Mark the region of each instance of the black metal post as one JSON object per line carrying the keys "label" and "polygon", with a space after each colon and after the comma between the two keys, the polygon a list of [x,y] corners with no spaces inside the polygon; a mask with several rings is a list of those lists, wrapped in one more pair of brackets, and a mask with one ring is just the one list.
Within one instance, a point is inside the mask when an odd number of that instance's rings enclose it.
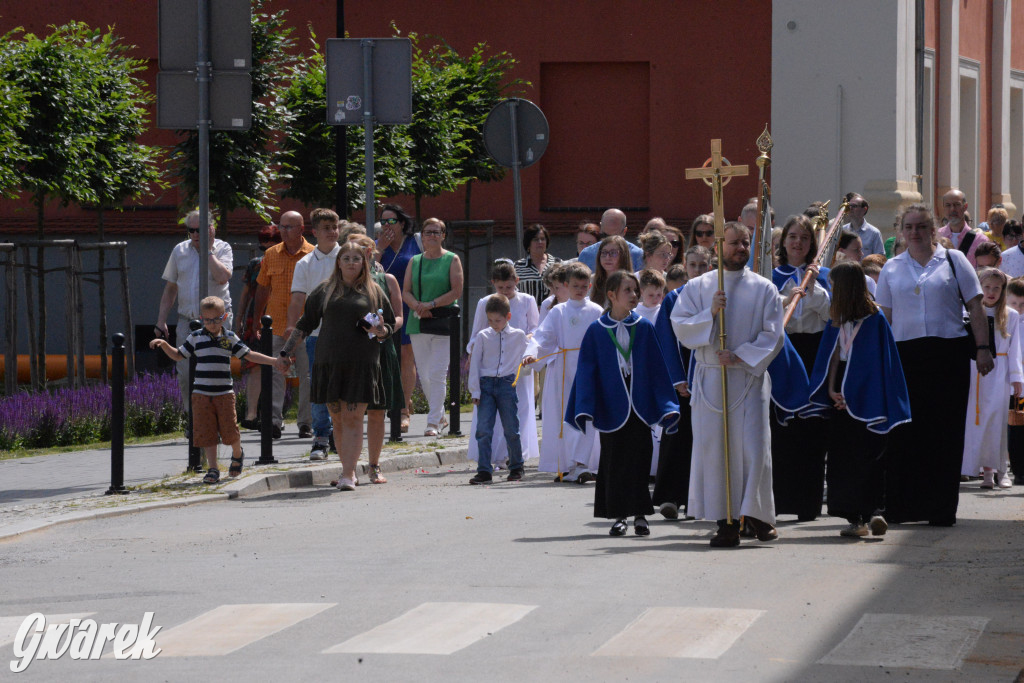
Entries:
{"label": "black metal post", "polygon": [[461,414],[460,398],[461,394],[461,355],[462,351],[461,336],[461,329],[459,316],[455,316],[450,323],[450,392],[450,402],[449,435],[456,436],[461,436],[461,426],[460,422]]}
{"label": "black metal post", "polygon": [[[392,401],[393,404],[397,401],[401,404],[397,407],[392,407],[389,411],[388,415],[390,423],[389,443],[396,443],[402,441],[401,430],[401,408],[404,404],[404,390],[402,395]],[[396,329],[396,332],[389,341],[384,343],[393,343],[399,363],[399,380],[401,375],[401,331]]]}
{"label": "black metal post", "polygon": [[[261,390],[259,412],[260,418],[261,438],[260,457],[254,464],[258,465],[277,464],[278,462],[273,456],[273,423],[272,419],[273,397],[273,374],[275,370],[273,366],[261,365]],[[261,319],[262,327],[260,337],[261,351],[264,355],[273,356],[273,339],[272,318],[268,315],[263,315]]]}
{"label": "black metal post", "polygon": [[[194,353],[189,358],[188,382],[189,392],[187,409],[188,413],[188,472],[202,472],[202,453],[200,448],[194,445],[193,412],[192,407],[191,396],[194,388],[196,365],[196,358]],[[199,330],[202,326],[202,322],[198,320],[192,320],[189,324],[189,329],[193,332]]]}
{"label": "black metal post", "polygon": [[118,333],[112,336],[113,346],[111,357],[113,365],[111,376],[112,411],[111,416],[111,484],[105,494],[129,494],[124,485],[124,443],[125,409],[124,403],[125,389],[124,361],[125,359],[124,334]]}

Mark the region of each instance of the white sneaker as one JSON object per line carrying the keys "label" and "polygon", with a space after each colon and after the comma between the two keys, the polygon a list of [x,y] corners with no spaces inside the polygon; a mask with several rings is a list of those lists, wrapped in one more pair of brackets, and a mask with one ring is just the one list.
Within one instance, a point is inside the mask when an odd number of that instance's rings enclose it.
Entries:
{"label": "white sneaker", "polygon": [[861,522],[851,523],[840,532],[840,535],[844,537],[866,537],[869,533],[868,526]]}
{"label": "white sneaker", "polygon": [[986,469],[983,473],[983,477],[982,482],[979,488],[986,489],[993,489],[995,484],[994,479],[995,472],[990,469]]}
{"label": "white sneaker", "polygon": [[880,515],[873,515],[869,522],[869,526],[872,536],[883,536],[887,531],[888,525],[885,519]]}
{"label": "white sneaker", "polygon": [[314,440],[313,446],[312,446],[309,457],[310,461],[321,461],[327,459],[328,443],[326,439],[321,440],[319,438]]}
{"label": "white sneaker", "polygon": [[352,479],[340,478],[336,486],[339,491],[355,491],[356,482]]}
{"label": "white sneaker", "polygon": [[1012,480],[1009,476],[1007,472],[998,473],[998,486],[1001,488],[1010,488],[1012,485]]}

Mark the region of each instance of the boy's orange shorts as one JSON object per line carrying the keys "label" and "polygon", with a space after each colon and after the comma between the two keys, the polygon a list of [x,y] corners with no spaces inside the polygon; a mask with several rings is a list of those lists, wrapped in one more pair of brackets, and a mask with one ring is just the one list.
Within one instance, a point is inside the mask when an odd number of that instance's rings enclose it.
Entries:
{"label": "boy's orange shorts", "polygon": [[235,397],[233,393],[212,396],[193,393],[191,397],[191,402],[193,414],[193,445],[197,447],[212,447],[218,445],[218,433],[220,438],[220,443],[227,445],[234,444],[240,440],[240,434],[236,422]]}

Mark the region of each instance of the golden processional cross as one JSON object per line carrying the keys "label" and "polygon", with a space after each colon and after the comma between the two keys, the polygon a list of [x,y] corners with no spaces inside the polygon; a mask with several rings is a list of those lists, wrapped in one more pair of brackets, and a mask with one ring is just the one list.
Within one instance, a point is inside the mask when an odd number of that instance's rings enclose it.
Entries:
{"label": "golden processional cross", "polygon": [[[733,177],[748,176],[748,165],[733,166],[721,155],[721,139],[712,139],[711,144],[712,156],[699,168],[686,169],[685,174],[686,179],[701,179],[712,188],[716,249],[718,261],[718,289],[724,292],[724,233],[725,227],[723,193],[723,187]],[[721,364],[722,397],[722,413],[727,523],[732,524],[733,520],[731,500],[731,484],[729,454],[728,397],[727,389],[728,381],[726,365]],[[718,312],[719,336],[719,351],[726,351],[725,309]]]}

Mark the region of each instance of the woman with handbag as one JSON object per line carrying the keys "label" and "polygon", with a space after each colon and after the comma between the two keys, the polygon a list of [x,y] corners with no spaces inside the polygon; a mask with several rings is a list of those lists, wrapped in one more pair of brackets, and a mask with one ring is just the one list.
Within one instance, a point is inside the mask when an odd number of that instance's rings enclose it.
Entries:
{"label": "woman with handbag", "polygon": [[[982,289],[974,270],[963,253],[937,245],[936,228],[931,210],[923,204],[913,204],[904,209],[897,224],[908,249],[886,262],[879,277],[875,299],[891,323],[909,393],[912,422],[897,427],[890,433],[886,464],[886,519],[891,523],[926,521],[933,526],[955,525],[965,433],[964,419],[968,401],[971,357],[975,355],[979,373],[986,376],[994,367],[993,353],[989,345],[986,313],[982,310]],[[965,307],[970,315],[970,333],[966,330],[963,315]]]}
{"label": "woman with handbag", "polygon": [[457,320],[458,308],[454,306],[463,287],[463,269],[458,256],[442,247],[447,228],[441,219],[428,218],[422,226],[423,253],[412,257],[405,271],[402,300],[409,306],[410,316],[406,323],[420,380],[429,405],[428,422],[424,436],[437,436],[439,429],[446,424],[443,417],[450,350],[450,322]]}

